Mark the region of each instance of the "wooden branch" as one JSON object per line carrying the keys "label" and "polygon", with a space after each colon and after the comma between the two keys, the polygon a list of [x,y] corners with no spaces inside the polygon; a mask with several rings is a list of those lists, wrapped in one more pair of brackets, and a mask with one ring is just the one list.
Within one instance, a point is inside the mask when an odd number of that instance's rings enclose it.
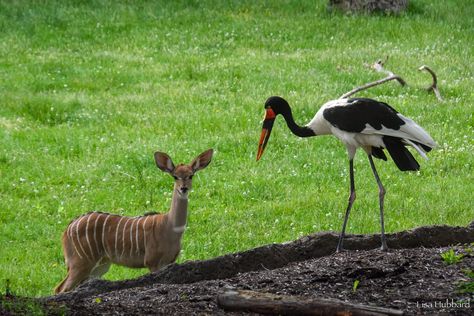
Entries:
{"label": "wooden branch", "polygon": [[387,70],[383,67],[384,65],[387,61],[389,57],[387,55],[384,61],[380,60],[379,60],[372,65],[372,68],[376,70],[377,72],[381,72],[387,74],[387,77],[355,88],[339,97],[339,99],[347,98],[352,95],[356,93],[392,80],[396,80],[403,86],[407,85],[406,84],[406,83],[400,76],[396,75],[392,72]]}
{"label": "wooden branch", "polygon": [[421,71],[425,70],[431,74],[433,81],[431,85],[427,88],[426,87],[427,91],[433,91],[435,95],[439,101],[443,101],[443,100],[437,87],[437,77],[435,73],[432,69],[425,65],[423,65],[417,70]]}
{"label": "wooden branch", "polygon": [[407,85],[406,84],[406,83],[400,76],[392,74],[393,75],[391,75],[387,77],[367,84],[360,87],[356,87],[356,88],[340,96],[339,99],[347,98],[352,95],[363,90],[382,84],[388,81],[395,80],[396,80],[403,86]]}
{"label": "wooden branch", "polygon": [[403,315],[403,311],[379,307],[347,303],[339,300],[331,299],[305,299],[300,297],[292,296],[277,295],[268,293],[263,293],[252,291],[229,289],[218,295],[217,301],[219,306],[227,311],[242,311],[265,314],[290,315],[350,315],[354,316],[381,315]]}

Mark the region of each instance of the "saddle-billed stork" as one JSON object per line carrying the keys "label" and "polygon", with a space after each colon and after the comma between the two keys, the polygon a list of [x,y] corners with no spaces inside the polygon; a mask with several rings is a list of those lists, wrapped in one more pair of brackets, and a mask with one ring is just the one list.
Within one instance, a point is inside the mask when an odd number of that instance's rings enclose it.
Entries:
{"label": "saddle-billed stork", "polygon": [[405,146],[412,146],[423,157],[427,159],[425,154],[435,147],[436,143],[426,131],[412,120],[399,113],[388,104],[371,99],[362,98],[339,99],[328,102],[321,107],[311,121],[303,127],[295,123],[289,104],[285,99],[277,96],[271,96],[265,103],[265,116],[257,154],[257,161],[261,158],[269,139],[273,125],[277,115],[282,115],[293,134],[300,137],[307,137],[332,134],[342,141],[346,148],[349,156],[350,194],[345,216],[336,251],[341,251],[347,222],[351,208],[356,197],[354,179],[353,161],[356,151],[360,146],[367,153],[371,168],[379,188],[379,198],[382,250],[388,250],[384,229],[384,199],[385,191],[374,164],[372,157],[388,160],[383,150],[386,149],[399,169],[402,171],[419,170],[420,166],[411,153]]}

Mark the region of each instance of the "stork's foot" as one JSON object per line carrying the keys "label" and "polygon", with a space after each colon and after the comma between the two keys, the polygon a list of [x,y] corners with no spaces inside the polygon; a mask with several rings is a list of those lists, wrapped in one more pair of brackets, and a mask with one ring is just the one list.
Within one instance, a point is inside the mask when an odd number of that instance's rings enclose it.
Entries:
{"label": "stork's foot", "polygon": [[336,253],[341,253],[349,251],[343,247],[343,242],[344,236],[341,236],[339,239],[336,249]]}
{"label": "stork's foot", "polygon": [[338,243],[336,249],[336,253],[344,252],[346,250],[344,249],[343,248],[343,242],[344,236],[342,233],[339,238]]}
{"label": "stork's foot", "polygon": [[382,244],[380,249],[385,252],[387,252],[389,250],[387,245],[385,235],[382,235],[382,241],[381,239]]}

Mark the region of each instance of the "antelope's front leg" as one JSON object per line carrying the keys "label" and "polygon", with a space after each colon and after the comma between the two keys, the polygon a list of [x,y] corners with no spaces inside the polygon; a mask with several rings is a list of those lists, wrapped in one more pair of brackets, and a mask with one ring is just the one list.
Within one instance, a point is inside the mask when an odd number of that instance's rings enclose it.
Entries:
{"label": "antelope's front leg", "polygon": [[161,268],[165,265],[160,262],[159,263],[151,266],[147,266],[151,273],[155,272],[161,269]]}
{"label": "antelope's front leg", "polygon": [[163,264],[162,260],[163,256],[163,253],[158,253],[158,252],[154,254],[149,254],[145,255],[144,264],[150,271],[151,272],[155,272],[162,268],[164,264]]}

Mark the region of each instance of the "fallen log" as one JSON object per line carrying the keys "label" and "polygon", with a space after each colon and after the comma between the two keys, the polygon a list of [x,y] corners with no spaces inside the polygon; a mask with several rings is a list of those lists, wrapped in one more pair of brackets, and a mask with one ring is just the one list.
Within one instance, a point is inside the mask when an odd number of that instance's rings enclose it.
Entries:
{"label": "fallen log", "polygon": [[311,315],[315,316],[322,315],[372,316],[379,315],[403,315],[403,311],[380,307],[357,304],[353,304],[334,299],[307,299],[295,296],[278,295],[253,291],[230,289],[218,295],[217,300],[219,306],[227,311],[250,312],[263,314],[290,315]]}

